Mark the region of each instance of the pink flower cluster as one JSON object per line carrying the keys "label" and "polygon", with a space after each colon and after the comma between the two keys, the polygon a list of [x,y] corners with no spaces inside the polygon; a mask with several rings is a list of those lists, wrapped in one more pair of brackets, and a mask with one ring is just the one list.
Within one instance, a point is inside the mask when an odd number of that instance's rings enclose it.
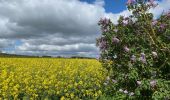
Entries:
{"label": "pink flower cluster", "polygon": [[139,60],[143,63],[146,63],[146,58],[144,53],[141,53],[141,56]]}
{"label": "pink flower cluster", "polygon": [[121,92],[125,94],[129,94],[127,95],[132,96],[134,95],[134,92],[128,92],[127,90],[119,89],[119,92]]}
{"label": "pink flower cluster", "polygon": [[99,23],[97,24],[101,26],[102,33],[103,32],[108,32],[109,31],[109,27],[107,26],[111,23],[110,19],[104,18],[105,19],[100,19]]}
{"label": "pink flower cluster", "polygon": [[127,5],[130,5],[135,3],[137,1],[135,0],[128,0],[127,3]]}
{"label": "pink flower cluster", "polygon": [[[151,87],[155,87],[157,82],[156,80],[152,80],[151,79],[150,84]],[[136,84],[140,86],[142,83],[142,82],[138,80],[139,81],[135,81],[138,83]]]}

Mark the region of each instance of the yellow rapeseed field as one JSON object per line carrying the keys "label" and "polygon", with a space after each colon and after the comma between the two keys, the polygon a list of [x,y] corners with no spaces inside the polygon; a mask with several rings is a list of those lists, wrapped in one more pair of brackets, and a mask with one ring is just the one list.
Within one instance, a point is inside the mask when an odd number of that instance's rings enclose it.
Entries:
{"label": "yellow rapeseed field", "polygon": [[70,99],[74,100],[81,99],[96,98],[103,94],[102,93],[101,89],[102,85],[105,80],[106,76],[106,72],[98,61],[94,59],[69,59],[59,58],[61,59],[53,58],[0,58],[0,99],[4,100],[5,98],[6,100],[13,99],[21,99],[28,100],[33,99],[31,100],[40,99],[55,100],[59,99],[64,100]]}

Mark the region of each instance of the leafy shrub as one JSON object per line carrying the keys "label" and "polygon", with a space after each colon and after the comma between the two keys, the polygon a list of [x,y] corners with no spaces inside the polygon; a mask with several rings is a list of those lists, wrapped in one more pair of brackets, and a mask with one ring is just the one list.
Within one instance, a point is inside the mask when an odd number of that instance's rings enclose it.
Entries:
{"label": "leafy shrub", "polygon": [[153,18],[153,14],[149,12],[149,9],[158,6],[153,0],[128,0],[127,4],[128,10],[133,14],[128,17],[120,16],[119,21],[118,19],[118,24],[113,24],[110,19],[105,18],[100,20],[98,24],[101,26],[102,33],[101,37],[97,39],[97,45],[100,49],[101,55],[100,60],[105,68],[109,71],[109,74],[104,85],[105,96],[106,95],[112,96],[116,99],[140,99],[144,100],[153,99],[170,99],[170,12],[164,13],[158,18],[156,19]]}

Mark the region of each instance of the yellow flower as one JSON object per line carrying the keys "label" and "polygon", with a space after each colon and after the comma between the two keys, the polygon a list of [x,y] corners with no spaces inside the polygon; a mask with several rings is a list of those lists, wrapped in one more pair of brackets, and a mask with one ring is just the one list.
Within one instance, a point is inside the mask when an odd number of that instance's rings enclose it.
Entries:
{"label": "yellow flower", "polygon": [[61,100],[65,100],[65,97],[63,96],[59,99]]}
{"label": "yellow flower", "polygon": [[[78,100],[83,96],[89,96],[93,97],[98,96],[102,94],[101,91],[93,90],[93,86],[101,87],[101,85],[105,79],[106,75],[107,74],[105,69],[101,66],[101,63],[96,60],[90,59],[69,59],[37,58],[0,58],[1,63],[0,64],[0,93],[2,96],[2,98],[10,98],[7,96],[13,96],[13,98],[18,99],[18,95],[22,93],[26,99],[34,100],[37,99],[38,94],[44,96],[45,93],[46,98],[47,100],[49,95],[53,95],[60,96],[64,94],[66,95],[61,97],[61,100],[68,99],[74,99]],[[78,94],[81,93],[81,95],[75,95]],[[48,95],[47,97],[46,95],[47,93]]]}

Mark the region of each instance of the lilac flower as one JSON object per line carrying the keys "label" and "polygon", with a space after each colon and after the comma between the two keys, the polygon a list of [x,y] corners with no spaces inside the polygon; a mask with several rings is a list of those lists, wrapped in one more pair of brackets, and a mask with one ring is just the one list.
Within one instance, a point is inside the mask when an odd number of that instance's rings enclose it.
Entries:
{"label": "lilac flower", "polygon": [[126,93],[124,94],[127,94],[129,92],[126,90],[122,92]]}
{"label": "lilac flower", "polygon": [[158,4],[155,4],[154,1],[156,0],[149,0],[150,5],[149,3],[149,5],[155,8]]}
{"label": "lilac flower", "polygon": [[140,54],[142,55],[140,56],[145,57],[145,54],[143,53]]}
{"label": "lilac flower", "polygon": [[114,83],[117,83],[117,80],[112,79],[113,84]]}
{"label": "lilac flower", "polygon": [[107,48],[107,42],[105,38],[106,37],[102,37],[98,39],[98,45],[101,51],[102,50],[106,50]]}
{"label": "lilac flower", "polygon": [[103,18],[105,19],[100,19],[99,23],[97,24],[100,25],[106,26],[111,22],[110,19],[105,18]]}
{"label": "lilac flower", "polygon": [[169,11],[165,13],[165,16],[170,17],[170,8]]}
{"label": "lilac flower", "polygon": [[102,32],[108,32],[109,30],[109,26],[108,28],[109,23],[111,23],[110,19],[104,18],[105,19],[100,19],[100,21],[98,23],[99,26],[100,24]]}
{"label": "lilac flower", "polygon": [[137,84],[140,85],[141,85],[141,81],[137,81]]}
{"label": "lilac flower", "polygon": [[101,41],[100,44],[100,48],[101,50],[105,50],[107,48],[107,44],[106,41]]}
{"label": "lilac flower", "polygon": [[143,53],[141,53],[140,61],[143,63],[147,63],[146,62],[145,54]]}
{"label": "lilac flower", "polygon": [[128,20],[123,20],[123,24],[124,26],[128,25]]}
{"label": "lilac flower", "polygon": [[134,94],[134,92],[130,92],[129,95],[129,96],[133,96]]}
{"label": "lilac flower", "polygon": [[125,45],[124,50],[125,52],[129,52],[131,50],[126,46]]}
{"label": "lilac flower", "polygon": [[123,90],[121,89],[118,90],[121,92],[123,92]]}
{"label": "lilac flower", "polygon": [[170,10],[166,15],[169,17],[170,17]]}
{"label": "lilac flower", "polygon": [[104,23],[108,25],[110,23],[110,19],[105,18],[103,21]]}
{"label": "lilac flower", "polygon": [[124,20],[128,20],[129,18],[130,17],[125,17]]}
{"label": "lilac flower", "polygon": [[127,3],[129,5],[135,3],[135,0],[128,0]]}
{"label": "lilac flower", "polygon": [[154,2],[154,0],[149,0],[149,1],[152,5]]}
{"label": "lilac flower", "polygon": [[155,81],[157,80],[154,80],[150,81],[150,83],[151,87],[155,87],[157,82]]}
{"label": "lilac flower", "polygon": [[110,30],[107,28],[103,28],[101,29],[103,33],[108,32]]}
{"label": "lilac flower", "polygon": [[140,57],[140,61],[143,63],[146,63],[146,59],[142,57]]}
{"label": "lilac flower", "polygon": [[132,55],[130,59],[131,59],[132,62],[135,62],[136,60],[136,56],[134,55]]}
{"label": "lilac flower", "polygon": [[112,38],[112,42],[116,44],[120,42],[120,40],[118,38],[114,37]]}
{"label": "lilac flower", "polygon": [[161,29],[165,29],[165,24],[161,24],[160,27]]}
{"label": "lilac flower", "polygon": [[158,56],[156,52],[153,51],[152,54],[155,59],[157,56]]}
{"label": "lilac flower", "polygon": [[105,24],[105,23],[101,25],[101,28],[102,32],[108,32],[110,29],[108,25],[109,24]]}
{"label": "lilac flower", "polygon": [[99,60],[101,58],[98,56],[97,55],[96,60]]}
{"label": "lilac flower", "polygon": [[158,22],[159,21],[156,20],[152,21],[152,25],[155,26]]}

